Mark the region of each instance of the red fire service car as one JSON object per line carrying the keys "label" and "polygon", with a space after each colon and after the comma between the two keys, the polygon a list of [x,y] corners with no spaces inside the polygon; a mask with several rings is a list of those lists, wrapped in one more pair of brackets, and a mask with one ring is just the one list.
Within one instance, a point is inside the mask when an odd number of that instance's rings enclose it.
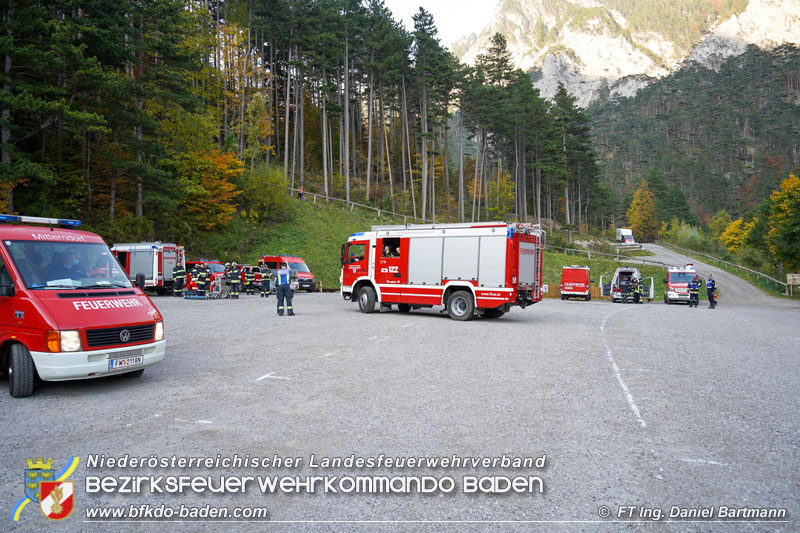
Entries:
{"label": "red fire service car", "polygon": [[207,297],[213,293],[215,289],[218,290],[217,286],[220,282],[225,270],[225,265],[217,260],[208,260],[203,259],[195,261],[186,261],[186,286],[185,295],[190,296],[197,293],[197,280],[192,278],[191,272],[193,268],[201,263],[205,263],[210,272],[206,294]]}
{"label": "red fire service car", "polygon": [[678,302],[684,302],[688,303],[690,298],[688,284],[696,276],[696,271],[693,264],[688,264],[683,267],[669,267],[665,279],[664,302],[667,304]]}
{"label": "red fire service car", "polygon": [[587,301],[591,301],[591,290],[590,283],[594,281],[589,277],[589,266],[582,267],[575,265],[570,266],[564,265],[562,269],[560,288],[561,299],[565,300],[572,297],[579,297]]}
{"label": "red fire service car", "polygon": [[476,316],[498,318],[516,304],[523,308],[542,299],[542,254],[545,233],[538,226],[500,222],[486,223],[382,226],[373,226],[372,231],[352,234],[342,248],[341,294],[343,298],[358,302],[361,312],[372,313],[377,302],[383,311],[388,311],[395,304],[402,313],[417,308],[444,305],[451,318],[458,320],[469,320]]}
{"label": "red fire service car", "polygon": [[[32,395],[36,375],[44,382],[92,378],[115,374],[139,377],[147,367],[163,359],[165,354],[164,326],[161,314],[145,294],[134,286],[101,237],[92,233],[76,230],[81,221],[8,215],[0,215],[0,270],[0,370],[8,374],[10,394],[17,398]],[[50,227],[4,224],[21,222],[27,224],[46,224]]]}
{"label": "red fire service car", "polygon": [[297,256],[271,255],[263,255],[259,260],[259,265],[273,271],[279,268],[280,263],[287,263],[290,269],[296,274],[297,288],[303,290],[310,292],[316,290],[316,281],[314,276],[302,258]]}

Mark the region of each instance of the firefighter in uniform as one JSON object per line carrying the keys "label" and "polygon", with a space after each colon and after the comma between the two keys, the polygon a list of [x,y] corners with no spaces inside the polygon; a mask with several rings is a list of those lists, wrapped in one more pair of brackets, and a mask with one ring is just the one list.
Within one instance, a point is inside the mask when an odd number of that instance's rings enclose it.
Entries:
{"label": "firefighter in uniform", "polygon": [[697,308],[699,301],[699,296],[700,280],[696,274],[695,276],[688,284],[688,288],[690,297],[689,304],[689,308],[693,307]]}
{"label": "firefighter in uniform", "polygon": [[[280,269],[275,272],[275,277],[276,281],[278,305],[277,312],[279,316],[284,316],[284,309],[285,309],[290,317],[294,315],[292,304],[291,275],[291,271],[286,263],[281,263]],[[284,308],[284,306],[284,300],[286,305]]]}
{"label": "firefighter in uniform", "polygon": [[208,272],[205,263],[200,263],[197,273],[197,284],[198,294],[205,297],[208,286]]}
{"label": "firefighter in uniform", "polygon": [[262,269],[261,276],[260,293],[261,297],[268,297],[270,292],[270,281],[271,273],[269,269],[265,265],[260,268]]}
{"label": "firefighter in uniform", "polygon": [[176,264],[172,271],[173,279],[173,296],[178,297],[182,296],[183,288],[186,275],[185,268],[179,264]]}
{"label": "firefighter in uniform", "polygon": [[233,262],[229,271],[231,287],[231,297],[238,300],[241,286],[241,271],[237,263]]}
{"label": "firefighter in uniform", "polygon": [[251,294],[254,292],[255,272],[253,271],[253,267],[249,267],[245,272],[244,277],[245,275],[245,281],[244,285],[245,287],[245,291],[247,294]]}
{"label": "firefighter in uniform", "polygon": [[644,296],[643,291],[644,289],[643,280],[640,276],[637,281],[637,285],[638,301],[640,304],[644,303]]}
{"label": "firefighter in uniform", "polygon": [[640,303],[641,294],[640,291],[640,281],[636,278],[632,278],[631,283],[631,290],[633,294],[633,303],[636,304]]}
{"label": "firefighter in uniform", "polygon": [[712,275],[709,275],[706,285],[707,295],[709,302],[709,308],[713,310],[716,306],[715,291],[716,293],[716,285]]}

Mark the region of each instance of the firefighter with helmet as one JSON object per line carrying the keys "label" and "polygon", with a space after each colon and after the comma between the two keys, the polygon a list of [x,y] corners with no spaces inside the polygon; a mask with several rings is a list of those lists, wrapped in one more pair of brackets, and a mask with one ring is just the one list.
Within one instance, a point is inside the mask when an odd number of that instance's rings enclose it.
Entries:
{"label": "firefighter with helmet", "polygon": [[709,273],[708,279],[706,283],[707,296],[709,301],[709,309],[715,309],[716,305],[716,285],[712,275]]}
{"label": "firefighter with helmet", "polygon": [[238,300],[241,287],[241,270],[236,262],[232,262],[230,272],[229,270],[230,280],[230,285],[231,297]]}
{"label": "firefighter with helmet", "polygon": [[288,267],[287,263],[281,263],[279,268],[275,273],[275,280],[277,291],[277,312],[279,316],[283,316],[285,309],[289,317],[294,315],[292,303],[291,276],[291,271]]}
{"label": "firefighter with helmet", "polygon": [[694,278],[688,282],[688,287],[690,299],[689,302],[689,308],[693,307],[697,308],[699,302],[700,278],[695,274]]}
{"label": "firefighter with helmet", "polygon": [[227,262],[224,268],[223,273],[220,279],[221,285],[221,298],[230,298],[230,275],[231,263]]}
{"label": "firefighter with helmet", "polygon": [[173,268],[172,274],[173,278],[173,296],[178,297],[182,296],[183,288],[186,275],[185,268],[178,262]]}

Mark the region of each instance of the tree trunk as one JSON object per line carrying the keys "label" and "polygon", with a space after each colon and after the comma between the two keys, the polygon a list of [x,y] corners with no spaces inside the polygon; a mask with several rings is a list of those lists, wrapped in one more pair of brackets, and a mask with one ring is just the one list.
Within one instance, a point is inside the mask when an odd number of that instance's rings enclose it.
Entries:
{"label": "tree trunk", "polygon": [[[370,200],[371,171],[372,173],[372,153],[373,149],[372,144],[373,114],[373,90],[374,80],[373,73],[370,71],[368,106],[368,130],[367,135],[368,139],[367,156],[366,183],[366,200]],[[371,63],[374,58],[371,57]]]}
{"label": "tree trunk", "polygon": [[[11,153],[8,147],[11,140],[11,134],[9,124],[11,120],[11,112],[10,107],[4,105],[0,113],[2,125],[0,127],[0,146],[2,146],[0,160],[7,169],[12,162]],[[6,34],[9,47],[13,45],[13,32],[12,25],[14,21],[14,15],[15,11],[14,0],[8,0],[8,5],[6,13]],[[3,90],[4,94],[9,95],[11,88],[9,83],[12,67],[12,58],[8,50],[4,55],[4,77]],[[8,204],[8,213],[13,214],[15,210],[13,193],[14,187],[14,183],[10,181],[5,186],[5,193]]]}
{"label": "tree trunk", "polygon": [[427,159],[428,155],[427,140],[427,90],[423,84],[421,95],[421,154],[420,154],[422,166],[421,174],[422,196],[422,211],[421,215],[423,220],[426,218],[427,206],[428,172],[428,163]]}
{"label": "tree trunk", "polygon": [[291,70],[292,52],[290,47],[288,54],[288,58],[286,66],[285,99],[284,135],[284,178],[288,178],[289,164],[289,134],[290,104]]}
{"label": "tree trunk", "polygon": [[345,184],[345,189],[346,203],[350,205],[350,175],[349,146],[348,142],[350,137],[349,130],[349,115],[350,117],[349,107],[349,41],[346,35],[345,40],[344,80],[344,139],[339,141],[343,146],[344,152],[343,156],[344,162]]}
{"label": "tree trunk", "polygon": [[458,208],[459,222],[464,222],[464,166],[463,155],[464,157],[463,148],[463,104],[460,100],[459,115],[459,175],[458,198]]}
{"label": "tree trunk", "polygon": [[[322,151],[323,169],[324,189],[325,197],[329,196],[328,179],[329,179],[328,172],[328,154],[327,122],[326,99],[324,93],[321,98],[321,106],[322,124],[321,128],[322,132]],[[323,69],[323,84],[325,77]]]}
{"label": "tree trunk", "polygon": [[413,211],[413,216],[416,221],[417,218],[417,213],[415,197],[415,189],[413,177],[413,169],[411,151],[411,144],[409,123],[408,116],[408,107],[406,95],[405,81],[403,76],[402,86],[403,104],[407,153],[408,168],[409,176],[409,186],[411,190],[411,199]]}

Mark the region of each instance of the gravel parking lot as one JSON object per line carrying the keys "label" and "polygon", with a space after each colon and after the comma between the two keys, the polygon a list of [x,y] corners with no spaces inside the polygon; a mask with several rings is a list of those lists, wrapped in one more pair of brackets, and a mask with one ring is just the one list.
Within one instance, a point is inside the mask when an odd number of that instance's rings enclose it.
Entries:
{"label": "gravel parking lot", "polygon": [[[365,314],[336,294],[297,294],[295,318],[275,316],[275,297],[244,296],[238,301],[193,301],[164,297],[153,299],[166,319],[167,358],[138,379],[115,377],[89,381],[40,384],[33,398],[1,397],[5,449],[0,471],[1,506],[6,518],[21,495],[25,459],[35,456],[52,457],[58,470],[70,456],[82,457],[74,476],[78,509],[67,521],[72,529],[95,527],[82,523],[84,507],[139,503],[267,507],[270,519],[286,529],[334,529],[485,528],[490,520],[522,522],[493,524],[493,529],[530,528],[535,520],[544,529],[586,530],[630,528],[635,524],[611,523],[621,506],[654,508],[747,507],[787,509],[783,522],[685,523],[663,525],[670,529],[798,530],[800,511],[800,422],[799,310],[793,306],[743,302],[714,310],[650,303],[643,305],[547,300],[525,310],[517,308],[500,319],[454,322],[436,310]],[[151,456],[274,456],[305,458],[301,468],[246,470],[246,474],[356,474],[453,476],[459,483],[464,475],[540,476],[545,492],[518,494],[305,494],[263,494],[257,489],[234,495],[184,494],[85,494],[84,476],[142,472],[108,468],[87,469],[88,454]],[[312,469],[307,463],[310,456],[452,457],[547,456],[543,469],[464,468],[452,469]],[[49,526],[33,504],[14,528],[35,529]],[[187,472],[198,475],[243,474],[232,469],[196,468]],[[138,523],[125,527],[160,531],[162,523]],[[219,529],[214,523],[184,525],[188,529]],[[414,523],[367,523],[408,519]],[[181,475],[180,468],[154,471]],[[602,505],[610,509],[611,517],[602,517]],[[293,521],[345,521],[316,524]]]}

